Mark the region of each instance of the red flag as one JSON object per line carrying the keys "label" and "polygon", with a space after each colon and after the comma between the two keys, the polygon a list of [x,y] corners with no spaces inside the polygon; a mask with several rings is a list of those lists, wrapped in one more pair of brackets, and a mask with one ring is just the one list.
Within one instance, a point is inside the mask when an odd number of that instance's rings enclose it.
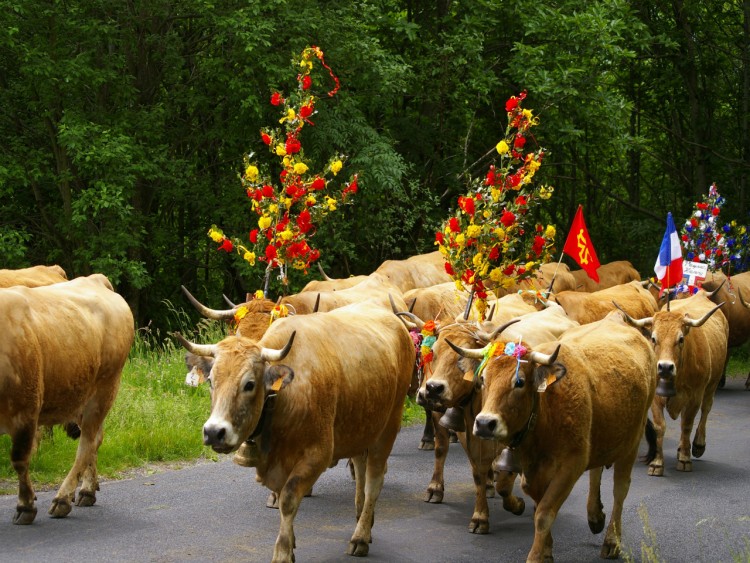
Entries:
{"label": "red flag", "polygon": [[597,270],[600,264],[587,230],[583,217],[582,206],[579,205],[563,249],[563,252],[573,258],[587,274],[592,279],[598,283],[599,281]]}

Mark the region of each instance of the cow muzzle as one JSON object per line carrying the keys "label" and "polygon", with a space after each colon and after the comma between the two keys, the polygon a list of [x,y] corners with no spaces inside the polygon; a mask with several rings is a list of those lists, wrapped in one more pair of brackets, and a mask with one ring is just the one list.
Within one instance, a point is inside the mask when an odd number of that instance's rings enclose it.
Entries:
{"label": "cow muzzle", "polygon": [[211,446],[213,450],[219,453],[228,453],[235,449],[234,445],[230,445],[227,440],[229,432],[225,424],[212,424],[206,423],[203,428],[203,441],[204,445]]}
{"label": "cow muzzle", "polygon": [[486,439],[501,439],[501,429],[503,426],[500,420],[497,416],[484,414],[479,414],[475,419],[473,431],[474,435]]}
{"label": "cow muzzle", "polygon": [[676,368],[674,362],[670,361],[659,361],[657,364],[657,373],[659,377],[664,378],[670,378],[674,377],[676,372]]}

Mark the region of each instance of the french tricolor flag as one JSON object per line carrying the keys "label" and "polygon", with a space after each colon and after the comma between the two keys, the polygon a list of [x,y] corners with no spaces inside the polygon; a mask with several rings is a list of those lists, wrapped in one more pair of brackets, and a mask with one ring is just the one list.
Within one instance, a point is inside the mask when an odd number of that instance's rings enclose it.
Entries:
{"label": "french tricolor flag", "polygon": [[654,267],[655,273],[661,284],[661,292],[670,287],[680,282],[683,276],[682,264],[683,262],[682,249],[672,216],[671,211],[667,216],[667,227],[661,245],[658,257]]}

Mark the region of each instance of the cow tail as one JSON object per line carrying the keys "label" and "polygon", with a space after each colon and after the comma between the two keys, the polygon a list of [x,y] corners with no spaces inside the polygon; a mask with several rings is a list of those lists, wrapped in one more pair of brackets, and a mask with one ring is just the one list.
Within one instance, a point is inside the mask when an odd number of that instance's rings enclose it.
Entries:
{"label": "cow tail", "polygon": [[647,418],[645,428],[645,436],[648,443],[648,450],[646,454],[641,457],[641,461],[646,464],[648,464],[655,459],[657,451],[657,439],[656,430],[651,419]]}

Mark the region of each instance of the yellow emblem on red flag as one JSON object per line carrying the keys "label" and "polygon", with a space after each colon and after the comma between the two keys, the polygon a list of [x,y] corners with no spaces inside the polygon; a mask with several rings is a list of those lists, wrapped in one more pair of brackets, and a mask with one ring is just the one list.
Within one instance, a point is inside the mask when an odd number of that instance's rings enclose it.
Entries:
{"label": "yellow emblem on red flag", "polygon": [[575,260],[591,279],[598,283],[599,279],[597,271],[600,265],[599,261],[588,233],[583,217],[582,206],[579,205],[562,251]]}

